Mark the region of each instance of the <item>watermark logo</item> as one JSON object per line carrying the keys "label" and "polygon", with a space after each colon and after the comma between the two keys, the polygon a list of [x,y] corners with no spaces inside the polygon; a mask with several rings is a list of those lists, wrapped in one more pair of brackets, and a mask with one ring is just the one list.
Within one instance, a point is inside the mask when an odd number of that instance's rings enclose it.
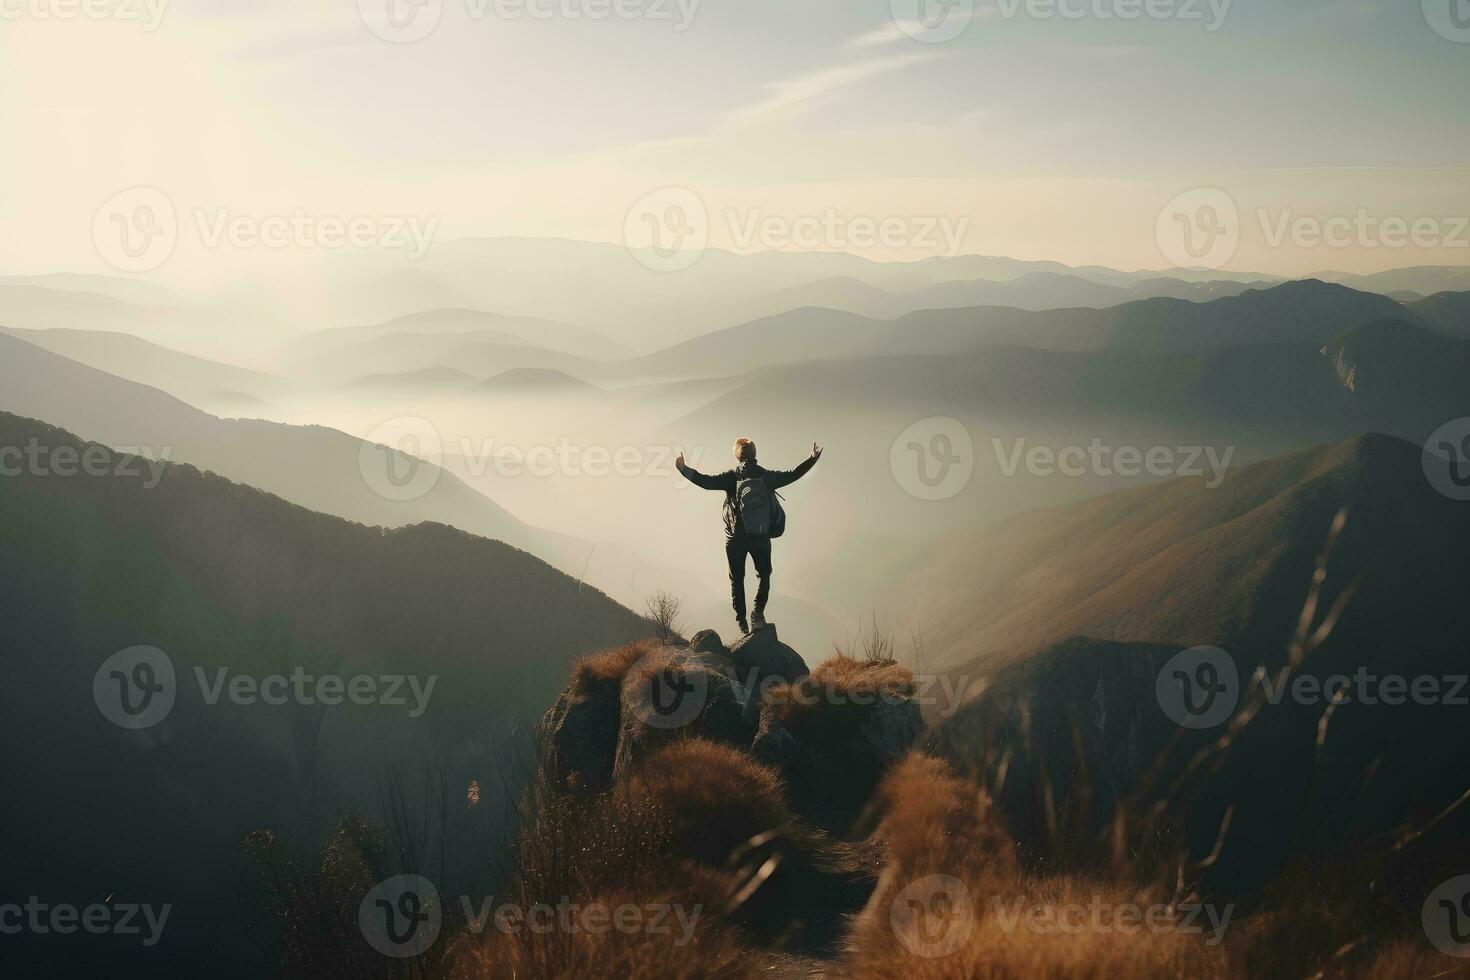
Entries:
{"label": "watermark logo", "polygon": [[212,707],[225,698],[231,703],[243,706],[262,704],[270,706],[297,705],[334,707],[347,703],[362,707],[373,706],[405,708],[409,718],[421,718],[427,710],[439,675],[360,674],[349,676],[311,673],[301,666],[295,666],[289,674],[277,673],[259,677],[241,673],[232,674],[228,667],[215,668],[212,676],[202,667],[195,667],[193,672],[204,703]]}
{"label": "watermark logo", "polygon": [[[223,666],[209,670],[195,665],[193,672],[202,703],[212,708],[224,701],[241,706],[281,706],[289,704],[335,707],[343,704],[403,708],[413,720],[422,717],[427,711],[438,680],[438,675],[370,674],[343,675],[310,673],[302,666],[263,676],[235,673]],[[180,690],[174,663],[165,652],[150,646],[136,646],[114,653],[98,668],[93,679],[93,697],[102,715],[120,727],[136,731],[160,724],[172,711]]]}
{"label": "watermark logo", "polygon": [[666,730],[680,729],[701,717],[709,697],[709,673],[699,665],[661,651],[656,651],[641,658],[627,674],[627,683],[632,685],[631,699],[634,713],[641,723],[651,728]]}
{"label": "watermark logo", "polygon": [[1447,955],[1460,958],[1470,958],[1470,875],[1463,875],[1443,882],[1427,897],[1422,910],[1422,923],[1426,936],[1435,947]]}
{"label": "watermark logo", "polygon": [[1470,238],[1466,235],[1470,226],[1470,216],[1420,216],[1377,215],[1362,207],[1352,216],[1338,214],[1324,219],[1298,213],[1288,207],[1273,215],[1268,209],[1258,209],[1257,216],[1266,245],[1271,248],[1280,248],[1287,244],[1299,249],[1331,248],[1400,249],[1470,248]]}
{"label": "watermark logo", "polygon": [[496,903],[493,895],[476,903],[468,896],[459,897],[464,919],[471,934],[481,935],[491,928],[505,935],[606,935],[610,933],[671,937],[673,947],[687,947],[693,939],[704,906],[661,903],[609,905],[601,902],[579,903],[564,895],[554,904],[548,901],[523,906],[514,902]]}
{"label": "watermark logo", "polygon": [[1048,902],[1034,900],[1024,895],[1016,896],[1007,901],[998,896],[991,898],[995,920],[1006,933],[1011,934],[1020,929],[1039,935],[1077,935],[1085,933],[1133,935],[1143,932],[1157,935],[1168,934],[1203,935],[1205,946],[1217,946],[1222,942],[1235,911],[1234,904],[1222,906],[1192,902],[1160,903],[1115,902],[1095,893],[1089,901]]}
{"label": "watermark logo", "polygon": [[1011,20],[1023,12],[1031,19],[1043,21],[1057,19],[1080,21],[1085,19],[1133,21],[1143,19],[1158,21],[1199,22],[1207,33],[1217,32],[1225,22],[1234,0],[995,0],[1004,19]]}
{"label": "watermark logo", "polygon": [[240,213],[226,207],[193,207],[186,212],[193,221],[183,221],[169,195],[154,187],[134,187],[110,197],[94,215],[92,230],[94,245],[101,258],[119,271],[138,273],[155,270],[171,259],[185,231],[197,237],[197,244],[204,249],[267,250],[293,249],[327,251],[378,249],[404,252],[410,261],[422,259],[431,248],[438,226],[438,217],[396,214],[316,214],[299,207],[278,213],[258,214]]}
{"label": "watermark logo", "polygon": [[151,948],[159,943],[172,909],[170,903],[160,906],[132,903],[95,903],[82,907],[66,903],[51,904],[43,901],[36,895],[30,895],[24,905],[17,903],[0,903],[0,935],[70,935],[82,932],[91,935],[139,936],[142,947]]}
{"label": "watermark logo", "polygon": [[959,254],[970,224],[969,216],[929,215],[845,215],[830,207],[822,212],[795,216],[768,214],[759,209],[744,211],[726,208],[724,216],[728,230],[736,246],[743,250],[756,246],[768,250],[780,249],[862,251],[878,248],[919,250],[950,258]]}
{"label": "watermark logo", "polygon": [[1427,480],[1439,493],[1453,500],[1470,501],[1470,417],[1463,417],[1448,422],[1433,433],[1425,443],[1421,456],[1421,461]]}
{"label": "watermark logo", "polygon": [[420,875],[404,874],[384,880],[367,893],[359,906],[358,921],[363,936],[375,950],[385,956],[402,959],[416,957],[427,951],[438,938],[443,923],[443,910],[439,894],[433,883]]}
{"label": "watermark logo", "polygon": [[975,16],[975,0],[890,0],[890,9],[894,22],[903,33],[916,40],[927,43],[942,43],[958,36],[968,28]]}
{"label": "watermark logo", "polygon": [[708,244],[710,228],[708,212],[701,197],[689,188],[667,187],[655,191],[639,199],[627,213],[624,224],[624,243],[638,262],[650,270],[661,272],[677,272],[691,267],[698,261]]}
{"label": "watermark logo", "polygon": [[24,446],[0,446],[0,477],[12,478],[26,476],[43,479],[53,478],[66,479],[82,476],[93,478],[111,477],[138,481],[143,489],[150,490],[159,485],[171,460],[172,447],[164,447],[158,452],[142,447],[117,447],[114,451],[95,443],[80,448],[72,445],[46,446],[38,438],[30,438]]}
{"label": "watermark logo", "polygon": [[1042,478],[1058,475],[1071,478],[1088,476],[1134,478],[1146,475],[1159,478],[1204,478],[1206,489],[1216,489],[1223,483],[1235,451],[1234,445],[1220,448],[1200,445],[1143,447],[1124,445],[1115,447],[1099,438],[1093,438],[1087,446],[1077,445],[1058,447],[1042,445],[1029,445],[1026,439],[1018,437],[1008,449],[1002,439],[992,438],[992,448],[1001,474],[1008,478],[1016,476],[1023,466],[1029,475]]}
{"label": "watermark logo", "polygon": [[969,890],[961,880],[948,875],[935,874],[913,881],[896,895],[890,907],[890,920],[895,936],[909,953],[926,958],[937,958],[951,955],[964,947],[975,927],[975,911]]}
{"label": "watermark logo", "polygon": [[936,416],[920,420],[902,431],[893,442],[890,451],[890,469],[899,486],[909,494],[921,500],[936,501],[951,498],[963,491],[970,481],[974,467],[974,449],[972,437],[965,424],[951,417]]}
{"label": "watermark logo", "polygon": [[40,22],[49,21],[69,22],[78,20],[107,21],[138,25],[146,33],[152,33],[160,27],[169,5],[169,0],[0,0],[0,22],[27,19]]}
{"label": "watermark logo", "polygon": [[1426,21],[1436,34],[1450,41],[1458,43],[1470,43],[1470,0],[1423,0],[1423,10]]}
{"label": "watermark logo", "polygon": [[365,26],[376,37],[390,43],[400,44],[417,42],[429,36],[437,27],[443,16],[444,0],[358,0],[359,14]]}
{"label": "watermark logo", "polygon": [[139,186],[124,190],[105,201],[93,217],[92,234],[94,245],[100,257],[119,271],[137,273],[152,271],[163,265],[173,253],[177,245],[179,231],[177,213],[171,200],[165,193],[154,187]]}
{"label": "watermark logo", "polygon": [[1199,268],[1217,270],[1226,265],[1235,255],[1241,240],[1241,222],[1238,208],[1232,196],[1217,188],[1198,188],[1181,193],[1166,204],[1157,217],[1155,231],[1158,248],[1170,264],[1179,269]]}
{"label": "watermark logo", "polygon": [[1233,657],[1225,650],[1212,646],[1199,646],[1182,650],[1169,659],[1160,670],[1156,679],[1156,696],[1165,714],[1179,726],[1191,729],[1215,728],[1233,715],[1240,697],[1239,673]]}
{"label": "watermark logo", "polygon": [[385,499],[396,502],[405,502],[419,499],[431,492],[439,481],[442,471],[437,462],[443,458],[442,438],[437,428],[429,420],[416,416],[399,416],[381,423],[365,436],[359,450],[359,472],[370,489]]}
{"label": "watermark logo", "polygon": [[[510,478],[529,477],[542,479],[560,476],[572,478],[668,478],[678,473],[673,462],[683,450],[679,447],[664,445],[581,445],[563,437],[555,444],[546,443],[533,445],[499,444],[492,438],[484,438],[477,443],[469,437],[460,437],[454,445],[467,473],[478,479],[492,469],[499,477]],[[703,454],[702,447],[688,450],[690,465],[697,467]]]}
{"label": "watermark logo", "polygon": [[1470,704],[1470,675],[1434,675],[1374,674],[1362,665],[1352,674],[1334,674],[1324,677],[1301,673],[1291,677],[1261,673],[1257,682],[1266,701],[1275,706],[1285,699],[1300,705],[1345,704],[1398,706],[1410,703],[1421,706],[1445,706],[1464,707]]}
{"label": "watermark logo", "polygon": [[177,694],[177,678],[172,660],[162,650],[149,646],[135,646],[114,653],[99,666],[93,678],[93,696],[98,709],[106,719],[119,727],[129,730],[149,729],[165,720],[173,708]]}

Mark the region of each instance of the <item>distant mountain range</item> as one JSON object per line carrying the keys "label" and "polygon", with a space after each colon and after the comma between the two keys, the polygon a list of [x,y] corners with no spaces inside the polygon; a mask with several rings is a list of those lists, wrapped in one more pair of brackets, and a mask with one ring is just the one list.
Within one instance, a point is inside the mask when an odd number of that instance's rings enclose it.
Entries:
{"label": "distant mountain range", "polygon": [[390,336],[413,336],[423,342],[445,335],[463,340],[468,338],[512,346],[540,347],[589,359],[610,360],[628,356],[629,349],[608,339],[595,331],[536,317],[506,316],[480,310],[440,308],[402,316],[383,322],[357,326],[330,328],[313,332],[293,341],[288,348],[288,356],[294,359],[342,351]]}
{"label": "distant mountain range", "polygon": [[830,310],[803,309],[722,330],[616,366],[617,373],[641,377],[678,377],[719,366],[733,373],[810,360],[907,354],[957,354],[995,346],[1032,347],[1051,350],[1098,350],[1111,347],[1189,352],[1253,343],[1325,342],[1343,330],[1378,319],[1400,317],[1416,322],[1420,318],[1389,298],[1318,281],[1300,281],[1254,290],[1203,303],[1167,298],[1148,299],[1103,309],[1064,309],[1037,312],[995,307],[919,311],[893,320],[876,320]]}
{"label": "distant mountain range", "polygon": [[1194,282],[1171,278],[1143,279],[1133,283],[1113,284],[1066,274],[1037,271],[998,281],[985,279],[945,281],[909,292],[889,292],[852,277],[827,279],[771,294],[745,311],[752,319],[804,307],[819,307],[851,312],[875,319],[891,319],[920,310],[983,306],[1000,306],[1034,311],[1082,307],[1103,308],[1146,298],[1169,297],[1200,302],[1237,294],[1256,284],[1226,280]]}
{"label": "distant mountain range", "polygon": [[76,330],[70,329],[22,330],[0,327],[0,331],[76,362],[167,392],[191,405],[214,412],[252,416],[295,387],[290,381],[264,372],[250,370],[178,352],[127,333],[105,330]]}

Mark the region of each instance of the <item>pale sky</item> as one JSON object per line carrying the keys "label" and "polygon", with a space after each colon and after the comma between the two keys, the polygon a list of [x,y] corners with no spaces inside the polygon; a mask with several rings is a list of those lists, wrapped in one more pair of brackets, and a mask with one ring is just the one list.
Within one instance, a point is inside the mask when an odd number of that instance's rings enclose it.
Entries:
{"label": "pale sky", "polygon": [[[779,246],[739,237],[752,218],[942,218],[964,227],[959,251],[1132,268],[1167,268],[1155,225],[1167,201],[1194,188],[1221,188],[1240,209],[1241,245],[1224,268],[1283,274],[1470,263],[1470,235],[1454,219],[1470,214],[1470,24],[1463,0],[1220,0],[1059,0],[1079,17],[1047,16],[1044,1],[980,0],[956,37],[930,41],[902,0],[500,0],[422,0],[439,18],[431,34],[410,44],[382,41],[384,1],[298,0],[0,0],[0,115],[7,142],[0,164],[0,272],[109,271],[90,239],[93,217],[110,197],[134,185],[162,189],[181,212],[268,216],[302,208],[315,215],[433,217],[440,238],[519,235],[620,242],[630,206],[661,187],[690,188],[708,210],[710,243],[744,252]],[[1279,232],[1297,221],[1362,218],[1436,221],[1418,245],[1318,244]],[[185,233],[169,273],[184,276],[239,255],[204,250]],[[823,240],[820,247],[854,250],[876,259],[929,257],[932,244],[860,245]],[[649,16],[574,20],[563,12],[620,8]],[[57,17],[84,2],[117,18]],[[1175,15],[1132,19],[1098,15],[1150,7]]]}

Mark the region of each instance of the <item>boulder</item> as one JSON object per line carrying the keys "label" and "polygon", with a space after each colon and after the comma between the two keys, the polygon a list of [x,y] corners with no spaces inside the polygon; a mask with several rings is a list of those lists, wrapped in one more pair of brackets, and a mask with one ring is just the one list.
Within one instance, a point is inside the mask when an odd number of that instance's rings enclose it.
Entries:
{"label": "boulder", "polygon": [[541,724],[544,767],[549,774],[571,785],[597,790],[607,788],[612,780],[620,723],[620,684],[618,680],[581,677],[574,680],[546,713]]}
{"label": "boulder", "polygon": [[790,684],[810,673],[806,663],[797,652],[780,641],[775,625],[768,625],[735,641],[729,650],[728,655],[736,673],[737,680],[750,694],[753,701],[761,701],[761,695],[773,683]]}
{"label": "boulder", "polygon": [[688,648],[663,647],[638,660],[624,676],[620,690],[620,716],[613,767],[614,778],[626,773],[652,749],[676,738],[694,735],[748,749],[755,734],[755,725],[747,716],[747,692],[735,681],[729,658]]}
{"label": "boulder", "polygon": [[707,629],[698,632],[691,638],[688,645],[691,650],[707,654],[728,657],[729,652],[716,631]]}

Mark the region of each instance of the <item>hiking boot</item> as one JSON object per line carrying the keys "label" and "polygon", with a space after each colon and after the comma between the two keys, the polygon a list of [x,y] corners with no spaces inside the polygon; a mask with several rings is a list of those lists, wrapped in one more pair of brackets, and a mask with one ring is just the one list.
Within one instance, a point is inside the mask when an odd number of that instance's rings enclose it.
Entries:
{"label": "hiking boot", "polygon": [[763,612],[754,612],[751,622],[754,630],[759,630],[763,628],[767,625]]}
{"label": "hiking boot", "polygon": [[750,634],[751,630],[749,625],[745,619],[741,618],[736,621],[741,633],[746,635]]}

